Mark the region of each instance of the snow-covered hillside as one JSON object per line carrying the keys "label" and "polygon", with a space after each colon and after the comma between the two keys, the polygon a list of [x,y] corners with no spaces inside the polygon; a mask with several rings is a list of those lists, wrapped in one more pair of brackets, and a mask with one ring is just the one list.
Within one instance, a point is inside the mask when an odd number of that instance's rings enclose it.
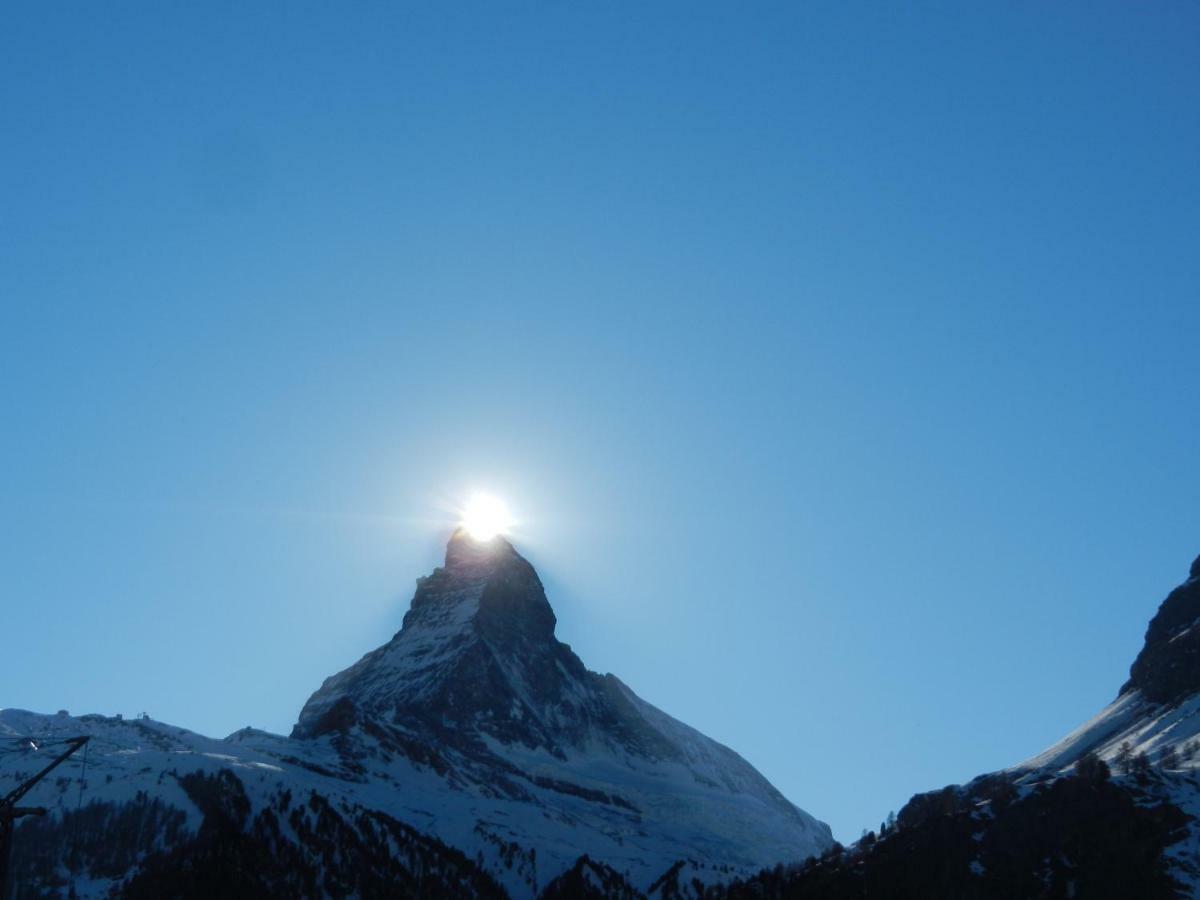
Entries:
{"label": "snow-covered hillside", "polygon": [[[42,765],[57,738],[90,735],[84,804],[108,804],[110,819],[131,803],[160,803],[152,822],[170,821],[172,838],[152,833],[130,853],[128,867],[71,870],[66,852],[25,876],[75,882],[79,893],[97,895],[126,882],[157,857],[217,826],[204,824],[212,816],[263,843],[247,853],[283,853],[289,843],[313,854],[321,827],[343,829],[343,841],[370,847],[379,829],[390,830],[389,851],[440,877],[463,878],[460,861],[424,835],[457,849],[515,896],[533,896],[585,854],[645,891],[680,859],[702,880],[717,880],[819,853],[832,844],[829,828],[789,802],[740,756],[644,702],[614,676],[591,673],[554,634],[555,619],[534,569],[502,538],[481,545],[457,533],[447,548],[446,565],[420,581],[402,629],[392,640],[326,682],[307,703],[290,738],[248,729],[216,741],[158,721],[39,715],[10,709],[0,711],[0,736],[35,738],[0,767],[0,791]],[[49,780],[29,798],[52,809],[52,822],[29,827],[49,847],[83,825],[76,782]],[[64,779],[80,770],[81,757],[61,769]],[[216,808],[205,803],[215,790],[225,799]]]}
{"label": "snow-covered hillside", "polygon": [[1061,770],[1075,763],[1084,753],[1093,752],[1112,765],[1124,768],[1124,759],[1144,754],[1161,769],[1165,757],[1166,769],[1189,771],[1200,765],[1200,627],[1200,557],[1192,564],[1188,578],[1168,595],[1149,624],[1144,647],[1131,667],[1131,676],[1116,699],[1085,724],[1018,768],[1036,772]]}
{"label": "snow-covered hillside", "polygon": [[1118,697],[1094,718],[1040,754],[1019,765],[913,796],[896,817],[842,852],[839,848],[803,866],[772,870],[707,892],[706,897],[733,900],[768,897],[811,897],[832,900],[959,898],[966,900],[1058,900],[1177,900],[1200,897],[1200,649],[1200,561],[1196,560],[1186,581],[1169,594],[1149,624],[1144,644]]}
{"label": "snow-covered hillside", "polygon": [[1200,898],[1200,627],[1200,557],[1192,563],[1188,578],[1168,595],[1147,628],[1145,644],[1131,668],[1131,675],[1116,699],[1084,724],[1047,749],[1010,770],[1025,785],[1035,784],[1071,772],[1085,755],[1093,754],[1107,764],[1117,781],[1136,794],[1143,805],[1167,803],[1184,812],[1191,820],[1169,851],[1171,874],[1195,896]]}

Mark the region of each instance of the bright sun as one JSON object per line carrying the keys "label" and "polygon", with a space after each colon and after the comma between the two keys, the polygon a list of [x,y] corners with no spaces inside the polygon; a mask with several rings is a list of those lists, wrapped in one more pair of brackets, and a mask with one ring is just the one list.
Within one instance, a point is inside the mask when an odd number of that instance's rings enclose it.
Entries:
{"label": "bright sun", "polygon": [[490,541],[495,537],[508,531],[514,523],[512,517],[503,501],[491,495],[483,493],[476,493],[470,498],[463,511],[461,525],[474,540],[482,542]]}

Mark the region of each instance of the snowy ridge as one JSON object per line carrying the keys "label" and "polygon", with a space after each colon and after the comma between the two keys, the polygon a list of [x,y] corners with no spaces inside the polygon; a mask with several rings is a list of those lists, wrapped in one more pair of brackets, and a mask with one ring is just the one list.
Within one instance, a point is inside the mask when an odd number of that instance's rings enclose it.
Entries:
{"label": "snowy ridge", "polygon": [[1131,754],[1145,753],[1157,758],[1167,746],[1175,749],[1180,759],[1180,769],[1192,769],[1200,760],[1183,761],[1184,750],[1189,741],[1200,738],[1200,696],[1194,696],[1174,707],[1165,707],[1146,700],[1137,690],[1121,696],[1090,720],[1044,751],[1015,768],[1054,772],[1067,771],[1084,753],[1093,752],[1111,765],[1115,763],[1123,745],[1128,744]]}
{"label": "snowy ridge", "polygon": [[384,673],[360,693],[360,699],[370,704],[420,699],[434,689],[439,672],[456,657],[464,628],[478,611],[480,597],[486,585],[486,578],[475,578],[445,593],[445,603],[438,608],[423,611],[420,629],[410,627],[398,633],[391,642],[367,654],[351,667],[326,679],[306,704],[301,716],[302,721],[318,718],[343,696],[351,685],[360,685],[375,672]]}
{"label": "snowy ridge", "polygon": [[1114,701],[1087,722],[1016,769],[1051,774],[1064,771],[1089,751],[1113,765],[1123,753],[1135,756],[1142,753],[1157,760],[1168,750],[1167,762],[1179,770],[1190,770],[1200,763],[1200,753],[1192,754],[1187,749],[1194,740],[1200,750],[1200,672],[1194,668],[1200,653],[1195,625],[1200,619],[1200,557],[1192,565],[1188,578],[1167,596],[1149,625],[1145,644],[1131,668],[1131,677]]}

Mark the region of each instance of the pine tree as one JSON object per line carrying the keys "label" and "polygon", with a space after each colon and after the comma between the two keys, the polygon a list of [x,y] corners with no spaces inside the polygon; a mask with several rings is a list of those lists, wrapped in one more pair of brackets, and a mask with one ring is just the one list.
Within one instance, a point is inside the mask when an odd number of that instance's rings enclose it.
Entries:
{"label": "pine tree", "polygon": [[1139,775],[1143,775],[1149,772],[1151,767],[1149,758],[1146,752],[1142,751],[1133,756],[1130,764],[1130,768],[1133,773]]}
{"label": "pine tree", "polygon": [[1129,741],[1125,741],[1121,745],[1114,759],[1115,766],[1122,774],[1129,775],[1132,771],[1131,763],[1132,759],[1132,748]]}
{"label": "pine tree", "polygon": [[1077,776],[1089,782],[1104,782],[1110,777],[1110,771],[1108,765],[1093,751],[1087,751],[1077,762],[1075,767]]}
{"label": "pine tree", "polygon": [[1164,745],[1161,749],[1159,755],[1159,766],[1163,769],[1177,769],[1179,766],[1178,756],[1174,745]]}

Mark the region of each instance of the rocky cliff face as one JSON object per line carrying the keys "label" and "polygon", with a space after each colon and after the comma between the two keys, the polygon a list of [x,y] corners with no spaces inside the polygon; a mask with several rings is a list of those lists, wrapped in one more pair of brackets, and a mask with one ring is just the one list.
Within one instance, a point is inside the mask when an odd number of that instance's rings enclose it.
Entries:
{"label": "rocky cliff face", "polygon": [[1196,558],[1190,569],[1189,578],[1168,595],[1149,624],[1143,648],[1132,665],[1129,679],[1121,689],[1121,694],[1137,691],[1155,703],[1167,703],[1181,699],[1200,690],[1200,628],[1195,627],[1200,623],[1200,557]]}
{"label": "rocky cliff face", "polygon": [[346,732],[358,725],[393,727],[407,736],[481,757],[489,755],[489,738],[504,745],[543,751],[562,760],[568,748],[582,748],[593,740],[643,757],[678,758],[680,749],[644,721],[628,691],[615,677],[591,673],[571,650],[554,636],[556,620],[535,569],[502,538],[479,544],[459,530],[448,543],[445,564],[420,581],[401,630],[391,641],[325,682],[303,707],[292,737],[310,738],[333,732]]}

